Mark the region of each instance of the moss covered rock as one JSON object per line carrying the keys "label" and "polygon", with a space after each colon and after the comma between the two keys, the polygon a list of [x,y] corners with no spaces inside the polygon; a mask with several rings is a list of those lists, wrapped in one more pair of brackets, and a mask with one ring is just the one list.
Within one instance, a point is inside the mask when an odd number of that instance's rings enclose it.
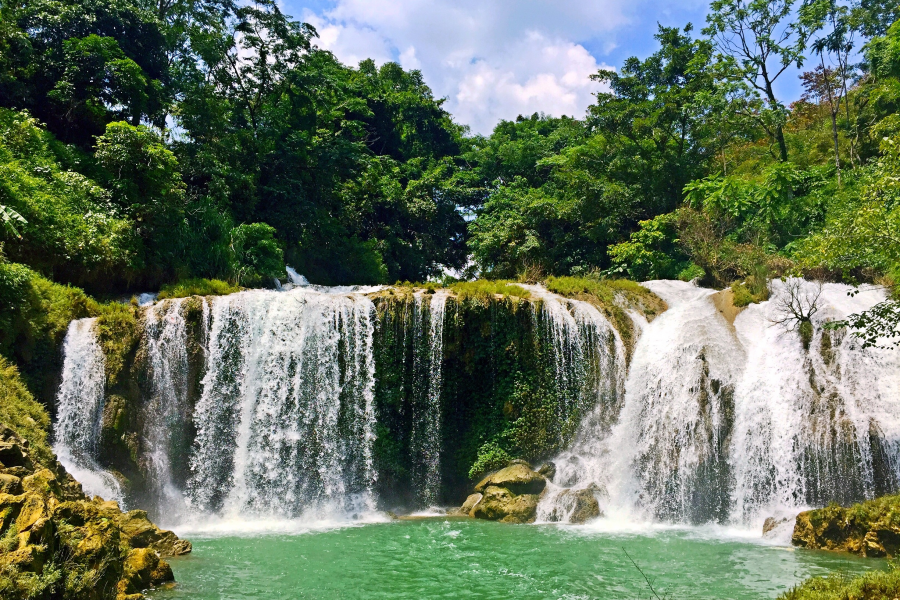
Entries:
{"label": "moss covered rock", "polygon": [[494,486],[489,486],[484,490],[482,500],[476,504],[472,512],[472,516],[482,519],[499,521],[509,523],[529,523],[535,520],[539,496],[535,494],[522,494],[516,495],[506,488]]}
{"label": "moss covered rock", "polygon": [[493,486],[505,488],[515,495],[526,494],[540,494],[546,486],[546,479],[542,475],[535,471],[526,463],[519,461],[485,477],[475,486],[474,491],[483,493],[489,486]]}
{"label": "moss covered rock", "polygon": [[868,557],[896,557],[900,548],[900,494],[880,498],[854,505],[848,508],[834,505],[819,509],[802,512],[797,516],[792,537],[792,543],[797,546],[818,549],[848,552]]}
{"label": "moss covered rock", "polygon": [[56,460],[39,462],[30,454],[27,442],[7,427],[0,426],[0,477],[6,492],[0,492],[0,597],[7,599],[30,598],[104,600],[133,600],[141,597],[141,591],[173,580],[171,569],[161,557],[191,552],[190,543],[154,526],[143,511],[122,512],[116,503],[85,497],[80,486]]}

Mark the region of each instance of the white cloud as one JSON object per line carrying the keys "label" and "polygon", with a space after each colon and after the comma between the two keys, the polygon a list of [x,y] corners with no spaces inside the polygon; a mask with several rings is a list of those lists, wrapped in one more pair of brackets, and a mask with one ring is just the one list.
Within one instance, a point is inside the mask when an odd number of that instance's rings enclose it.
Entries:
{"label": "white cloud", "polygon": [[518,114],[542,113],[581,116],[601,86],[588,80],[602,65],[578,42],[603,38],[606,48],[616,44],[612,33],[629,22],[627,0],[422,0],[336,0],[332,9],[316,14],[307,11],[302,18],[315,26],[320,33],[319,46],[332,51],[344,63],[354,65],[364,58],[372,58],[379,64],[393,59],[408,69],[420,69],[437,96],[448,98],[446,106],[458,122],[470,125],[475,132],[488,133],[500,119],[514,119]]}

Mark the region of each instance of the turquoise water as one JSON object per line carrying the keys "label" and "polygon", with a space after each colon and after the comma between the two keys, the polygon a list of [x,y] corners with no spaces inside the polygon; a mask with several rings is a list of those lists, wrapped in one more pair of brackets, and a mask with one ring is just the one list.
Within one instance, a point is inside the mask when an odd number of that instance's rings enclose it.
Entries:
{"label": "turquoise water", "polygon": [[524,599],[651,598],[649,587],[629,556],[651,581],[657,594],[670,600],[774,598],[807,577],[839,569],[851,573],[885,566],[884,562],[837,554],[766,545],[737,537],[728,538],[728,532],[698,529],[667,529],[612,533],[595,529],[546,525],[518,526],[478,521],[436,521],[391,522],[289,535],[193,536],[194,554],[170,561],[178,583],[175,588],[152,593],[152,599],[344,599],[509,598]]}

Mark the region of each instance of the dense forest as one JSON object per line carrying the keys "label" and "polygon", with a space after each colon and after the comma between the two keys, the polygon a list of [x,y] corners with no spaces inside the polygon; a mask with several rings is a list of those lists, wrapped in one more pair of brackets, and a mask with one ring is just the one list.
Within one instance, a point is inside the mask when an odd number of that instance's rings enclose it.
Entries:
{"label": "dense forest", "polygon": [[[111,298],[203,277],[246,287],[273,285],[289,265],[319,284],[373,283],[477,277],[535,281],[551,275],[695,279],[719,287],[733,286],[739,303],[762,297],[769,277],[800,273],[819,278],[893,285],[900,275],[900,117],[900,7],[888,0],[863,0],[850,4],[829,0],[714,0],[704,29],[658,27],[656,53],[593,76],[601,90],[583,117],[522,116],[498,124],[490,136],[472,135],[445,110],[418,72],[367,60],[349,67],[316,45],[316,30],[285,15],[274,1],[24,0],[0,4],[0,244],[0,295],[4,354],[37,335],[10,325],[36,306],[35,294],[50,295],[50,282],[79,288],[96,297]],[[856,319],[871,332],[893,334],[900,312],[892,299]],[[805,94],[790,104],[775,94],[775,82],[799,67]]]}

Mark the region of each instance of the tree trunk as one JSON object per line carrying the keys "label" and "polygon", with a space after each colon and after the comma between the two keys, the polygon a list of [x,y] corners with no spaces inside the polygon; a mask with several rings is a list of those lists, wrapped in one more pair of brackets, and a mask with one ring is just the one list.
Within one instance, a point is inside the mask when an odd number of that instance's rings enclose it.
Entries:
{"label": "tree trunk", "polygon": [[[774,93],[772,85],[765,64],[762,64],[761,72],[765,85],[765,89],[770,107],[774,108],[778,107],[778,103]],[[785,163],[788,159],[788,153],[784,136],[783,127],[779,121],[775,128],[775,135],[776,141],[779,147],[780,156],[780,160]]]}

